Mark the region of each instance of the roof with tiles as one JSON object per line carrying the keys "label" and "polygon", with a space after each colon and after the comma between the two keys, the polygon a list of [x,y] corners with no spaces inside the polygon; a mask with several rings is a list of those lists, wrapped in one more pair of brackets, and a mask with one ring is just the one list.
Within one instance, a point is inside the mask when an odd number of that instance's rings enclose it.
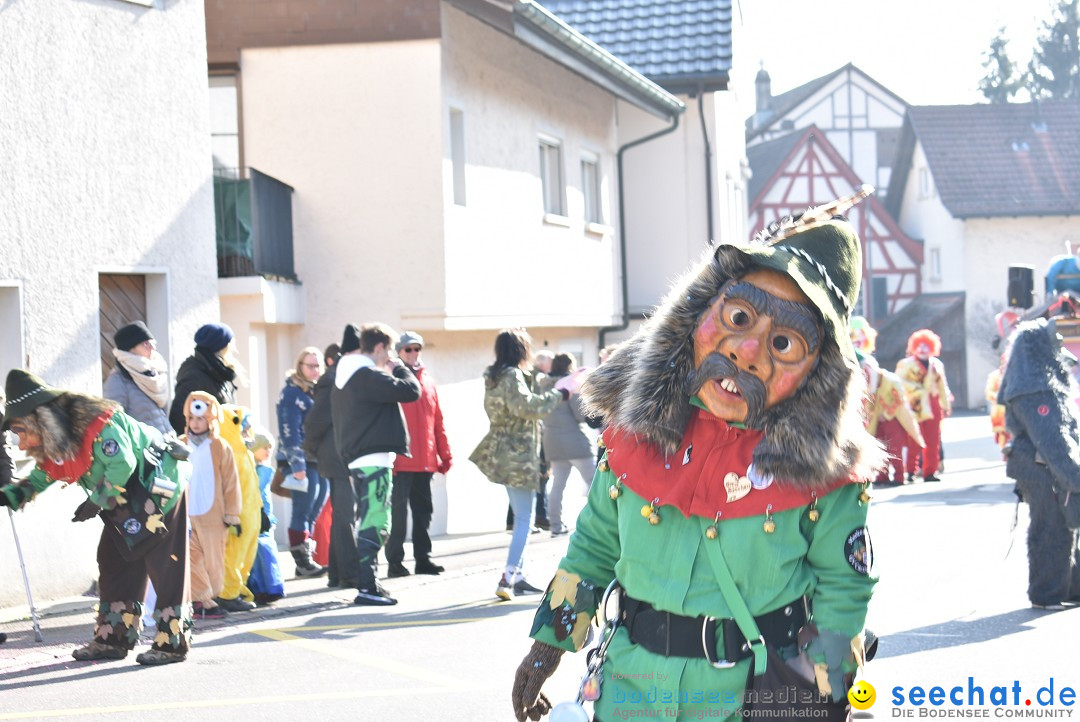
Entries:
{"label": "roof with tiles", "polygon": [[726,89],[732,62],[732,0],[537,0],[544,6],[571,26],[647,77],[671,91],[696,88],[701,85],[710,90]]}
{"label": "roof with tiles", "polygon": [[926,155],[935,187],[942,202],[955,218],[974,217],[1080,214],[1080,100],[1016,104],[986,104],[959,106],[925,106],[909,108],[887,199],[894,204],[900,202],[912,162],[915,138],[920,142]]}

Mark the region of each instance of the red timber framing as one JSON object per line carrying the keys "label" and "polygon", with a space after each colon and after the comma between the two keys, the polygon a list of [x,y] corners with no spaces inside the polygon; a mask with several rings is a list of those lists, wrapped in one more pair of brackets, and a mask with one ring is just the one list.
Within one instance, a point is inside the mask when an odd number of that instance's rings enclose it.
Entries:
{"label": "red timber framing", "polygon": [[[903,233],[878,199],[872,195],[849,211],[848,216],[857,229],[863,244],[863,275],[861,313],[874,325],[879,325],[920,295],[923,247]],[[812,126],[798,132],[802,136],[752,201],[749,210],[749,226],[752,235],[772,221],[849,194],[863,183],[821,131]],[[874,293],[885,295],[874,304]]]}

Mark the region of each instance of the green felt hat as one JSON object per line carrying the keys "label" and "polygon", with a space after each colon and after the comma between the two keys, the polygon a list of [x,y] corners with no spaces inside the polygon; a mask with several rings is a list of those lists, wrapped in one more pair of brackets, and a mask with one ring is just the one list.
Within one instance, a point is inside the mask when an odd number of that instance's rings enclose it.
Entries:
{"label": "green felt hat", "polygon": [[7,430],[10,425],[11,420],[22,417],[27,415],[39,406],[52,400],[63,394],[63,390],[52,388],[47,385],[37,376],[27,371],[20,369],[12,369],[7,376],[5,386],[5,393],[7,401],[4,411],[3,430]]}
{"label": "green felt hat", "polygon": [[779,238],[764,237],[765,241],[737,247],[739,251],[748,256],[756,266],[778,271],[791,277],[823,317],[827,333],[847,357],[856,361],[855,350],[851,342],[848,325],[853,309],[857,303],[861,280],[862,262],[861,244],[853,226],[842,218],[834,218],[821,222],[815,222],[801,229],[797,223],[781,229]]}

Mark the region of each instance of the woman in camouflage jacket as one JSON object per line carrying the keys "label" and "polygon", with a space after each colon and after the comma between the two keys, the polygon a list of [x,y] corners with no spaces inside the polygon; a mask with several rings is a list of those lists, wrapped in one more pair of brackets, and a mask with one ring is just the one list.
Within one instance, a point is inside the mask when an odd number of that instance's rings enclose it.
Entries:
{"label": "woman in camouflage jacket", "polygon": [[558,388],[539,394],[533,392],[533,378],[529,364],[532,357],[530,337],[523,329],[500,331],[495,342],[496,363],[486,369],[484,406],[490,422],[489,431],[469,457],[491,482],[505,485],[514,514],[514,528],[505,570],[498,584],[496,597],[509,601],[511,588],[515,594],[534,593],[541,591],[525,581],[521,571],[524,550],[532,523],[532,501],[540,463],[540,435],[539,422],[570,394]]}

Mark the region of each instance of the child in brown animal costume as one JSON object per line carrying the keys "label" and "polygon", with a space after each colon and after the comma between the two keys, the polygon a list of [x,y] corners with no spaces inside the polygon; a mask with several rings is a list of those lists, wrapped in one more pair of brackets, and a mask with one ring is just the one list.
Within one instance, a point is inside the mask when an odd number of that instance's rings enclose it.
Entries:
{"label": "child in brown animal costume", "polygon": [[223,591],[225,580],[225,551],[228,533],[240,534],[241,495],[236,463],[232,449],[219,435],[221,408],[215,398],[205,392],[194,391],[185,400],[186,433],[181,439],[191,449],[192,474],[189,491],[191,593],[196,618],[222,617],[226,612],[215,600]]}

